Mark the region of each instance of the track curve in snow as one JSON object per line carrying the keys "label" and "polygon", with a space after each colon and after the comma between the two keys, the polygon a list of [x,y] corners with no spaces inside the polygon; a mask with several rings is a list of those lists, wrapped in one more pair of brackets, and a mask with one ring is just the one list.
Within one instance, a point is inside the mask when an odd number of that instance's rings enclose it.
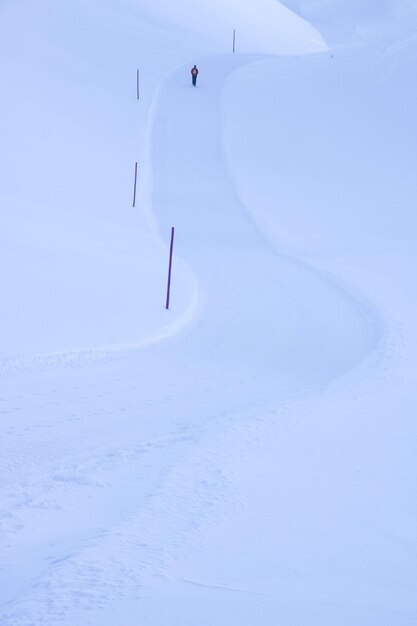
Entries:
{"label": "track curve in snow", "polygon": [[[220,97],[225,78],[241,63],[251,59],[217,57],[201,63],[201,76],[197,89],[191,88],[187,68],[181,68],[164,78],[154,105],[154,119],[151,139],[152,207],[163,238],[168,241],[172,224],[177,229],[171,307],[176,308],[175,262],[179,255],[195,274],[198,293],[194,315],[179,333],[141,350],[133,350],[112,360],[77,369],[22,373],[8,379],[2,398],[3,421],[12,434],[2,455],[2,482],[8,509],[9,537],[1,559],[23,562],[2,577],[3,624],[22,625],[37,615],[53,624],[62,609],[62,599],[75,608],[82,588],[104,589],[110,580],[109,596],[126,593],[126,566],[133,550],[131,536],[136,536],[133,571],[135,590],[160,568],[169,567],[168,553],[174,544],[183,552],[185,537],[201,516],[212,515],[213,507],[203,508],[193,489],[187,491],[188,477],[199,471],[206,475],[201,460],[212,435],[221,439],[230,424],[250,419],[265,407],[274,407],[289,396],[318,388],[356,365],[374,345],[374,336],[362,306],[328,278],[275,251],[251,219],[235,193],[223,151]],[[22,453],[21,433],[26,427],[25,414],[31,417],[31,434]],[[40,546],[59,545],[45,561]],[[90,606],[105,610],[107,605],[92,597]],[[96,512],[107,533],[97,531]],[[181,485],[192,500],[182,500]],[[229,455],[228,444],[219,453]],[[17,520],[30,520],[27,528]],[[113,565],[119,559],[121,564],[117,572]],[[72,521],[70,530],[63,516]]]}
{"label": "track curve in snow", "polygon": [[206,367],[224,369],[246,386],[251,385],[255,401],[259,401],[257,389],[267,395],[299,391],[321,385],[354,367],[374,346],[376,340],[368,309],[327,277],[292,259],[276,252],[251,219],[238,198],[230,178],[221,135],[222,126],[220,97],[225,78],[243,63],[253,60],[250,56],[234,58],[229,55],[203,60],[197,89],[190,87],[187,68],[180,68],[168,76],[159,90],[151,142],[153,177],[153,208],[163,238],[167,239],[171,226],[176,226],[176,251],[195,270],[205,309],[198,325],[183,342],[184,351],[204,358]]}

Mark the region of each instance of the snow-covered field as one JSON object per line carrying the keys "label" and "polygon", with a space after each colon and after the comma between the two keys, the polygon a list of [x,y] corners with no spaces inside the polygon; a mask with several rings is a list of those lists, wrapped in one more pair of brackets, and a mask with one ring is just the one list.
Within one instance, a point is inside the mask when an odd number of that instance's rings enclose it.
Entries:
{"label": "snow-covered field", "polygon": [[[10,0],[0,3],[1,156],[0,171],[0,278],[2,290],[0,361],[0,525],[0,626],[206,626],[235,624],[241,626],[414,626],[417,622],[417,421],[417,218],[416,137],[417,7],[406,0],[357,3],[353,0],[225,0],[221,3],[118,0]],[[164,309],[170,227],[176,228],[170,311]],[[132,208],[134,162],[138,162],[138,195]],[[195,62],[200,70],[196,90],[191,86],[190,69]],[[140,72],[140,100],[136,92],[136,70]],[[231,54],[233,28],[236,32],[236,54]]]}

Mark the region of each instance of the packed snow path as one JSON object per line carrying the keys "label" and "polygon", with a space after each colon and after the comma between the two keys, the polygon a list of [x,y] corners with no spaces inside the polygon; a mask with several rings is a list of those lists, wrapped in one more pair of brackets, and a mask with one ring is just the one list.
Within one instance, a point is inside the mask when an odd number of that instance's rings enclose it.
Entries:
{"label": "packed snow path", "polygon": [[269,388],[274,397],[320,385],[356,365],[373,344],[374,338],[367,324],[369,312],[327,277],[276,251],[260,232],[238,200],[229,175],[223,144],[224,137],[220,101],[221,88],[228,75],[243,60],[230,60],[230,56],[207,60],[196,89],[189,89],[186,67],[174,72],[163,84],[157,101],[152,146],[154,209],[162,236],[166,239],[172,225],[176,227],[176,250],[195,272],[202,302],[198,330],[184,342],[185,354],[201,356],[207,367],[213,362],[213,369],[217,369],[219,361],[229,364],[225,375],[242,381],[244,388],[252,380],[251,395],[261,386],[260,400]]}
{"label": "packed snow path", "polygon": [[[164,80],[154,103],[151,149],[153,182],[152,203],[162,237],[166,240],[172,225],[176,226],[176,254],[183,258],[195,274],[199,301],[192,324],[178,336],[142,351],[78,369],[56,367],[53,371],[23,374],[6,379],[1,396],[3,420],[8,423],[2,453],[1,481],[9,507],[3,519],[8,540],[2,545],[2,624],[17,626],[30,623],[88,624],[83,617],[82,588],[88,588],[88,609],[94,611],[144,583],[144,571],[155,573],[170,566],[166,554],[179,539],[170,535],[170,515],[175,515],[175,507],[164,511],[162,520],[152,503],[154,496],[162,497],[166,488],[174,501],[168,478],[181,459],[183,464],[201,439],[220,432],[227,424],[256,415],[260,407],[275,407],[281,399],[317,388],[356,365],[372,347],[375,339],[368,325],[369,312],[328,278],[281,254],[266,241],[239,202],[230,181],[223,146],[220,94],[226,77],[243,60],[220,57],[204,61],[196,90],[191,87],[187,68],[179,68]],[[129,541],[123,525],[144,533],[144,528],[159,528],[156,545],[148,538],[141,547],[141,559],[131,571]],[[187,511],[187,524],[196,525],[211,512],[199,507],[197,498],[194,510]],[[175,307],[175,258],[171,306]],[[30,442],[24,435],[31,428]]]}

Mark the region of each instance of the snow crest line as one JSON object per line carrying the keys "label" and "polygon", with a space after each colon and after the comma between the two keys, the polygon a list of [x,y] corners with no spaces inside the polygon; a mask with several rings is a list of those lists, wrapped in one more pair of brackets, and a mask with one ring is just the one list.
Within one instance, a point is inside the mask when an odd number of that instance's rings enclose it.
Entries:
{"label": "snow crest line", "polygon": [[24,372],[35,372],[48,371],[58,367],[73,368],[104,361],[109,360],[117,356],[121,356],[130,354],[171,338],[182,331],[196,316],[199,307],[200,299],[196,281],[194,279],[194,287],[191,301],[187,309],[174,323],[161,327],[160,332],[143,340],[111,344],[90,348],[81,348],[72,350],[41,353],[30,355],[11,355],[0,359],[0,372],[5,375],[12,375]]}

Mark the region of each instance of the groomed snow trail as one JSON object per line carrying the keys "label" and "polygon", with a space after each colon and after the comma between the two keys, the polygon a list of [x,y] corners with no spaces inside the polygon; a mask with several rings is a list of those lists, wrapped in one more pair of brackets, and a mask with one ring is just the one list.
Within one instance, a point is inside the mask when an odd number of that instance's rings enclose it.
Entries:
{"label": "groomed snow trail", "polygon": [[[228,173],[229,169],[223,147],[221,96],[224,81],[236,67],[252,60],[250,56],[235,60],[228,55],[202,61],[200,78],[196,90],[188,85],[187,67],[176,70],[160,89],[152,143],[153,181],[153,207],[163,237],[167,240],[172,225],[176,227],[176,249],[195,272],[201,298],[206,304],[197,333],[191,338],[190,354],[201,354],[207,364],[212,359],[227,362],[242,380],[266,381],[273,395],[308,389],[325,383],[356,365],[375,344],[372,314],[365,305],[351,297],[326,276],[279,252],[269,243],[238,198]],[[201,342],[201,353],[196,343]]]}
{"label": "groomed snow trail", "polygon": [[[163,238],[167,241],[171,226],[176,228],[172,305],[175,309],[175,263],[178,256],[184,259],[195,274],[200,303],[192,324],[175,337],[133,354],[78,369],[23,374],[8,378],[1,396],[3,417],[9,422],[3,454],[2,485],[9,507],[3,518],[8,540],[2,547],[2,598],[1,623],[8,626],[35,624],[128,624],[122,603],[140,599],[148,577],[160,573],[175,577],[175,555],[187,550],[187,529],[218,516],[197,492],[194,501],[181,500],[181,484],[175,485],[176,472],[184,476],[199,469],[199,442],[219,437],[227,425],[254,418],[261,408],[275,407],[285,398],[315,390],[354,367],[374,347],[376,339],[368,322],[370,313],[323,274],[310,270],[275,252],[248,217],[231,184],[223,150],[220,96],[225,79],[239,64],[252,60],[227,56],[201,60],[198,88],[191,88],[188,68],[179,68],[161,83],[154,109],[151,150],[153,177],[153,208]],[[233,498],[219,464],[215,490],[220,501]],[[21,447],[30,414],[31,440]],[[201,485],[204,493],[212,487]]]}

